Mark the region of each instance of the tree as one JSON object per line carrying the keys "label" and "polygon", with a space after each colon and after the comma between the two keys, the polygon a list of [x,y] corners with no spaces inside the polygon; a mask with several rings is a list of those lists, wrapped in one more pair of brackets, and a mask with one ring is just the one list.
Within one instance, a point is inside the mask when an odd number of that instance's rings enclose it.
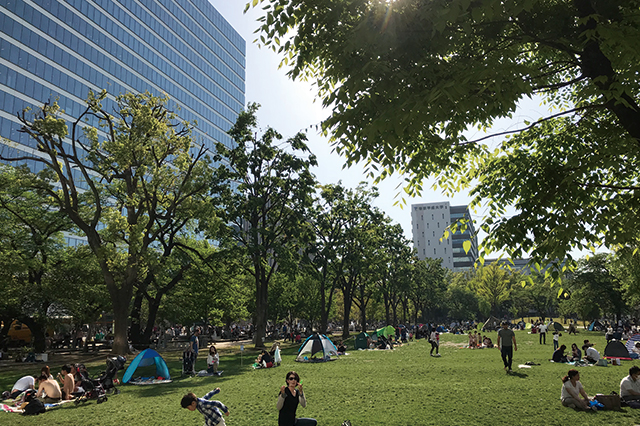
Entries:
{"label": "tree", "polygon": [[470,289],[469,282],[472,278],[468,272],[460,272],[452,274],[450,282],[446,292],[446,299],[449,312],[448,317],[462,321],[477,318],[479,310],[479,303],[477,295]]}
{"label": "tree", "polygon": [[[162,267],[162,262],[152,261],[160,253],[160,257],[171,255],[174,249],[185,249],[179,237],[192,230],[196,219],[211,221],[214,216],[207,198],[211,176],[206,147],[194,146],[191,136],[191,125],[185,122],[179,123],[176,114],[167,109],[168,99],[145,94],[125,94],[117,97],[115,116],[104,110],[101,103],[107,95],[105,90],[97,96],[90,92],[85,111],[69,126],[59,115],[59,108],[56,102],[46,104],[34,113],[27,109],[18,115],[23,131],[34,139],[42,156],[27,154],[16,158],[0,152],[0,159],[15,162],[30,160],[45,164],[45,171],[40,173],[41,180],[33,184],[33,189],[45,192],[58,210],[71,220],[87,241],[100,266],[106,287],[110,295],[114,314],[114,353],[128,352],[127,329],[132,298],[136,288],[159,271],[150,270],[154,264]],[[55,189],[49,183],[49,178],[55,182]]]}
{"label": "tree", "polygon": [[[304,211],[311,201],[311,197],[316,180],[309,168],[317,164],[315,157],[309,151],[305,143],[307,137],[301,132],[286,141],[287,149],[280,145],[283,136],[271,128],[267,128],[259,139],[257,135],[257,104],[250,104],[245,111],[241,112],[234,126],[228,132],[237,145],[233,148],[229,148],[220,143],[216,145],[217,151],[215,158],[220,164],[216,171],[212,187],[214,202],[218,203],[220,217],[229,225],[221,238],[223,241],[234,240],[237,244],[234,249],[249,257],[250,261],[247,272],[254,277],[256,289],[255,332],[254,338],[256,347],[263,347],[268,313],[268,288],[273,276],[277,270],[297,267],[301,251],[305,245]],[[229,185],[230,181],[234,183],[233,189]],[[308,157],[297,156],[294,152]]]}
{"label": "tree", "polygon": [[511,292],[512,284],[512,280],[509,272],[496,263],[478,269],[474,277],[469,283],[470,288],[477,294],[480,300],[484,300],[488,305],[490,309],[490,314],[495,316],[499,315],[499,309],[502,304],[508,300]]}
{"label": "tree", "polygon": [[[441,266],[441,259],[424,258],[426,259],[416,262],[411,284],[411,297],[415,306],[416,314],[421,313],[419,317],[423,323],[431,322],[437,318],[437,313],[443,311],[445,296],[447,288],[445,280],[447,276],[446,269]],[[458,295],[450,294],[450,297],[458,297]],[[461,301],[457,299],[456,302]]]}
{"label": "tree", "polygon": [[341,273],[333,268],[338,261],[337,256],[338,248],[344,244],[344,231],[353,207],[353,193],[339,183],[335,185],[324,185],[319,188],[319,194],[307,213],[308,223],[312,228],[315,239],[309,242],[304,259],[313,273],[312,274],[319,283],[320,315],[319,332],[326,333],[329,315],[333,307],[333,298],[338,287],[338,279]]}
{"label": "tree", "polygon": [[577,314],[582,320],[593,320],[609,315],[614,315],[619,318],[626,313],[627,306],[623,297],[623,289],[622,282],[615,276],[612,267],[610,254],[600,254],[586,259],[581,259],[576,270],[568,279],[567,286],[568,300],[559,302],[564,314]]}
{"label": "tree", "polygon": [[[386,324],[397,324],[397,306],[409,294],[414,264],[413,252],[409,245],[409,241],[404,237],[402,227],[398,224],[393,225],[382,223],[378,231],[381,235],[379,259],[373,266],[378,271],[377,290],[382,297],[385,311],[385,318]],[[390,316],[393,309],[393,318]]]}
{"label": "tree", "polygon": [[62,232],[71,230],[72,224],[63,214],[52,209],[51,202],[46,190],[29,190],[37,182],[37,177],[24,166],[18,168],[3,166],[0,171],[0,288],[3,295],[1,304],[3,313],[3,320],[10,322],[15,317],[30,328],[34,341],[34,349],[38,352],[45,352],[46,348],[45,334],[49,321],[50,310],[62,297],[56,286],[55,278],[66,261]]}
{"label": "tree", "polygon": [[[433,176],[446,194],[472,187],[473,207],[483,203],[488,207],[480,227],[489,234],[480,253],[503,248],[512,259],[529,252],[534,262],[561,262],[571,249],[604,245],[611,247],[629,242],[640,233],[634,207],[640,200],[640,119],[638,66],[640,53],[634,46],[640,37],[639,0],[352,0],[326,0],[319,4],[298,0],[254,0],[266,10],[258,30],[260,42],[282,54],[292,79],[312,79],[324,104],[332,113],[321,125],[350,164],[364,159],[373,175],[383,178],[395,171],[408,172],[407,190],[412,196],[421,192],[424,179]],[[498,119],[511,118],[520,101],[531,97],[549,105],[549,114],[518,129],[469,139],[469,129],[489,130]],[[485,144],[486,138],[507,136],[495,149]],[[512,205],[517,213],[505,210]]]}
{"label": "tree", "polygon": [[634,244],[629,246],[621,248],[616,251],[613,263],[615,274],[620,279],[624,293],[624,298],[629,306],[635,311],[640,307],[640,257],[636,255],[638,245]]}

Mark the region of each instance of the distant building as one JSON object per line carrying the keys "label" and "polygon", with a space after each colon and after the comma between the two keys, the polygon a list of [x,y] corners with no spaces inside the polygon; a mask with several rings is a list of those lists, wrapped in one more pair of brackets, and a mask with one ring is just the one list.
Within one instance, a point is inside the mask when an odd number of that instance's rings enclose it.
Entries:
{"label": "distant building", "polygon": [[530,261],[530,258],[520,259],[513,259],[513,260],[506,258],[499,259],[495,258],[485,259],[484,266],[490,265],[494,263],[498,263],[502,267],[509,267],[515,271],[520,271],[528,276],[530,274],[530,270],[528,266],[528,262]]}
{"label": "distant building", "polygon": [[[451,206],[449,202],[438,202],[434,203],[412,204],[411,209],[413,243],[420,260],[427,258],[442,259],[442,266],[455,272],[468,270],[472,269],[478,256],[478,244],[474,226],[468,206]],[[449,233],[448,238],[443,238],[444,232],[448,226],[461,219],[469,220],[466,224],[467,228],[463,233],[459,231],[454,234]],[[466,253],[463,246],[465,241],[471,241],[471,249]]]}

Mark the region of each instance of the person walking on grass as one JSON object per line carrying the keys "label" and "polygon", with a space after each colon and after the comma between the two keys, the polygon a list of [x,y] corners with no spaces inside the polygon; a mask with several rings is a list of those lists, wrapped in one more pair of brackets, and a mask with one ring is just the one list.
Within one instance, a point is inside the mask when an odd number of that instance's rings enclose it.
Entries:
{"label": "person walking on grass", "polygon": [[512,370],[512,365],[513,351],[517,349],[515,334],[512,330],[509,329],[509,323],[506,321],[502,321],[502,328],[498,332],[497,344],[501,351],[501,354],[504,365],[504,370],[509,374]]}
{"label": "person walking on grass", "polygon": [[229,415],[229,410],[222,402],[215,400],[209,400],[215,395],[220,392],[220,387],[207,393],[203,398],[198,398],[195,394],[191,392],[187,394],[182,398],[181,403],[182,408],[186,408],[190,411],[198,410],[204,416],[205,422],[205,426],[225,426],[226,424],[222,414]]}
{"label": "person walking on grass", "polygon": [[539,338],[539,344],[546,344],[546,339],[547,325],[543,322],[538,326]]}
{"label": "person walking on grass", "polygon": [[434,348],[436,352],[435,357],[440,357],[439,350],[439,336],[437,332],[435,327],[433,327],[431,332],[429,342],[430,340],[431,346],[432,345],[430,353],[431,356],[434,356],[433,354]]}

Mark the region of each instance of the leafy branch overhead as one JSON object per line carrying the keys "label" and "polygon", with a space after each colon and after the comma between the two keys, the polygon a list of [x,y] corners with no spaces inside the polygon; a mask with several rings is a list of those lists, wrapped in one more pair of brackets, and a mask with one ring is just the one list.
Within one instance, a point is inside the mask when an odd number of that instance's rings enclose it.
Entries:
{"label": "leafy branch overhead", "polygon": [[[504,249],[514,258],[531,254],[535,261],[564,259],[569,250],[626,244],[640,231],[638,220],[640,121],[637,41],[640,37],[639,0],[325,0],[314,2],[299,0],[253,0],[246,8],[260,6],[265,10],[257,29],[258,43],[271,47],[281,55],[292,79],[310,79],[331,115],[322,123],[337,152],[343,154],[350,165],[364,160],[372,176],[381,179],[395,172],[406,173],[406,191],[411,196],[421,193],[424,179],[433,178],[446,195],[470,189],[475,209],[483,206],[480,227],[490,235],[484,242],[484,251]],[[489,147],[484,136],[469,138],[472,129],[489,132],[498,119],[512,119],[520,101],[530,98],[538,99],[550,109],[547,115],[516,130],[502,133],[501,143]],[[507,216],[507,207],[514,207],[516,215]]]}

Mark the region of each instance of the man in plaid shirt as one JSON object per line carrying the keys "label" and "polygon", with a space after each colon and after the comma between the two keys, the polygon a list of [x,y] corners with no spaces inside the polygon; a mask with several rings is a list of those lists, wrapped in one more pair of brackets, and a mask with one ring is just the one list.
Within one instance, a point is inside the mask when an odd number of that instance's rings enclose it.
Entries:
{"label": "man in plaid shirt", "polygon": [[197,398],[194,393],[188,393],[182,398],[181,405],[183,408],[187,408],[191,411],[197,410],[204,415],[205,421],[205,426],[225,426],[226,424],[222,414],[229,415],[229,410],[224,404],[216,400],[211,401],[210,398],[220,392],[220,388],[216,388],[215,390],[209,392],[202,398]]}

